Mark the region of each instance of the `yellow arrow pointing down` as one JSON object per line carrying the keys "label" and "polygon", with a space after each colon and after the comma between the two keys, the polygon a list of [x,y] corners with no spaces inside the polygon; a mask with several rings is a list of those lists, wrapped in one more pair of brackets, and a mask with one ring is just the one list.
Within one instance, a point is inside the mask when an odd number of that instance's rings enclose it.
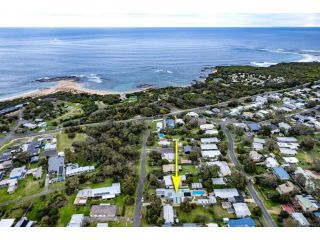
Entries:
{"label": "yellow arrow pointing down", "polygon": [[178,162],[178,141],[177,139],[175,146],[175,176],[172,176],[172,178],[174,186],[176,192],[178,191],[181,179],[180,175],[179,177],[178,174],[179,169]]}

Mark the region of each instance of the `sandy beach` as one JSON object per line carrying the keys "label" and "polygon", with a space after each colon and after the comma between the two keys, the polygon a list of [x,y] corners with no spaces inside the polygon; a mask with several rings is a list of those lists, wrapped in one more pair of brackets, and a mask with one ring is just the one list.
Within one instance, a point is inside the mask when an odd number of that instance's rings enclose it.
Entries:
{"label": "sandy beach", "polygon": [[0,103],[2,101],[14,100],[13,99],[28,97],[34,98],[46,96],[52,94],[59,92],[68,92],[76,94],[82,93],[93,94],[103,95],[118,94],[125,94],[143,91],[150,89],[151,88],[143,88],[135,90],[124,92],[116,92],[112,91],[98,90],[88,89],[81,86],[80,84],[73,80],[60,80],[55,87],[41,89],[30,92],[10,97],[4,99],[0,99]]}

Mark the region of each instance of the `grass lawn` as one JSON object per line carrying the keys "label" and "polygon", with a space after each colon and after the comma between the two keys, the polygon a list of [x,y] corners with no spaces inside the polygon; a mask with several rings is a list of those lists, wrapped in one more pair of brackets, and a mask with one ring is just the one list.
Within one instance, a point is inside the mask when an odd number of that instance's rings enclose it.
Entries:
{"label": "grass lawn", "polygon": [[303,167],[310,167],[314,164],[316,160],[320,159],[320,149],[316,146],[310,151],[299,151],[297,155],[297,159],[298,158],[300,162],[299,165]]}
{"label": "grass lawn", "polygon": [[57,146],[57,150],[60,152],[64,151],[65,149],[72,148],[72,143],[76,141],[85,141],[87,137],[87,135],[83,133],[77,133],[75,137],[75,138],[72,139],[68,138],[68,134],[64,133],[59,133],[61,134],[57,134],[57,142],[58,140]]}
{"label": "grass lawn", "polygon": [[91,188],[107,187],[108,187],[112,185],[112,180],[111,178],[107,178],[106,180],[105,178],[105,181],[99,183],[95,183],[87,182],[81,185],[80,188],[90,187]]}
{"label": "grass lawn", "polygon": [[[313,149],[309,151],[305,151],[301,148],[300,148],[296,157],[300,160],[299,165],[302,167],[308,168],[312,167],[315,162],[320,159],[320,146],[316,144],[315,144]],[[320,135],[318,134],[313,135],[315,136],[309,136],[311,135],[305,136],[299,136],[297,137],[300,143],[303,139],[307,138],[311,138],[318,142],[320,141]]]}
{"label": "grass lawn", "polygon": [[276,203],[270,200],[266,199],[265,194],[264,195],[263,191],[267,194],[267,193],[271,193],[276,192],[276,189],[264,189],[262,190],[261,188],[255,185],[256,186],[254,186],[260,196],[261,199],[269,211],[270,210],[272,212],[279,212],[280,206],[281,208],[280,203]]}
{"label": "grass lawn", "polygon": [[76,194],[71,194],[73,195],[67,196],[67,205],[61,208],[59,212],[59,218],[57,226],[58,226],[62,227],[67,225],[70,221],[72,215],[75,214],[83,214],[86,216],[88,216],[90,212],[90,205],[84,206],[74,206],[73,204]]}
{"label": "grass lawn", "polygon": [[191,213],[186,213],[181,210],[180,207],[175,207],[179,221],[182,223],[194,223],[197,216],[205,216],[207,219],[206,223],[213,222],[214,218],[213,219],[213,214],[208,211],[209,210],[209,206],[208,208],[205,208],[201,206],[195,206],[197,207],[190,212]]}
{"label": "grass lawn", "polygon": [[188,174],[197,175],[198,173],[198,169],[193,165],[182,165],[182,170],[180,170],[180,174],[185,175],[183,174]]}
{"label": "grass lawn", "polygon": [[46,195],[46,196],[45,200],[41,200],[41,198],[40,197],[32,199],[33,204],[32,207],[32,208],[27,214],[28,219],[33,220],[35,220],[37,215],[37,212],[42,209],[46,207],[48,203],[48,200],[50,195]]}
{"label": "grass lawn", "polygon": [[51,189],[60,189],[64,187],[65,185],[65,181],[61,181],[63,182],[58,182],[50,184],[49,184],[48,188]]}
{"label": "grass lawn", "polygon": [[1,188],[0,191],[0,202],[2,202],[10,200],[17,199],[30,195],[41,192],[42,188],[41,189],[41,184],[44,180],[43,178],[39,180],[33,180],[33,176],[29,176],[24,179],[18,181],[18,187],[15,192],[14,194],[8,194],[7,192],[7,188]]}
{"label": "grass lawn", "polygon": [[16,141],[8,141],[10,142],[6,142],[1,146],[0,147],[0,154],[1,154],[12,145],[14,145],[12,144]]}
{"label": "grass lawn", "polygon": [[223,209],[220,202],[218,202],[213,206],[214,214],[216,219],[221,218],[234,218],[235,216],[235,214],[231,213],[227,213],[229,212],[225,209]]}

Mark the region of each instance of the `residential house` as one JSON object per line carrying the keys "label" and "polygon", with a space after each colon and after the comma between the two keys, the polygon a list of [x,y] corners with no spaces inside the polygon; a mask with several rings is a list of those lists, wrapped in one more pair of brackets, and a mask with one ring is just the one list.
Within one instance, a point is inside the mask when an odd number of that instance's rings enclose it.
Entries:
{"label": "residential house", "polygon": [[163,148],[161,153],[162,157],[162,159],[165,159],[170,161],[174,161],[175,159],[175,152],[174,148]]}
{"label": "residential house", "polygon": [[253,132],[257,132],[261,130],[261,125],[258,123],[249,123],[248,125],[249,129]]}
{"label": "residential house", "polygon": [[83,174],[85,173],[92,172],[96,169],[95,168],[94,166],[87,166],[79,167],[79,165],[77,164],[67,164],[66,171],[66,176],[69,177]]}
{"label": "residential house", "polygon": [[193,118],[198,118],[199,116],[197,113],[193,112],[189,112],[185,115]]}
{"label": "residential house", "polygon": [[262,156],[261,154],[260,154],[256,151],[250,151],[249,156],[253,161],[258,162],[261,160]]}
{"label": "residential house", "polygon": [[64,177],[65,175],[65,171],[64,156],[60,155],[56,155],[49,158],[48,163],[48,173],[53,174],[54,174],[60,177]]}
{"label": "residential house", "polygon": [[218,130],[216,129],[211,129],[209,130],[205,130],[205,134],[208,135],[218,135]]}
{"label": "residential house", "polygon": [[227,162],[223,161],[217,161],[213,162],[209,162],[205,163],[209,166],[210,166],[214,165],[219,166],[220,169],[219,174],[220,177],[223,177],[231,175],[231,170],[228,165]]}
{"label": "residential house", "polygon": [[192,193],[190,189],[186,188],[179,188],[177,192],[173,189],[172,188],[168,189],[163,188],[160,188],[156,189],[156,194],[158,197],[166,199],[166,200],[171,202],[174,206],[180,205],[185,199],[192,199]]}
{"label": "residential house", "polygon": [[218,150],[209,150],[205,151],[201,151],[201,156],[204,158],[208,158],[213,159],[218,158],[221,154],[222,153]]}
{"label": "residential house", "polygon": [[120,183],[113,183],[112,185],[108,187],[104,187],[91,189],[92,188],[84,189],[83,189],[78,192],[74,201],[74,205],[85,205],[89,199],[110,199],[114,198],[121,193],[121,188]]}
{"label": "residential house", "polygon": [[237,218],[242,218],[246,217],[251,216],[251,213],[246,203],[233,203],[233,205]]}
{"label": "residential house", "polygon": [[286,134],[287,132],[288,134],[288,132],[291,128],[291,127],[288,123],[282,122],[278,124],[279,128],[284,130]]}
{"label": "residential house", "polygon": [[277,142],[281,142],[294,143],[298,142],[298,140],[294,137],[277,137]]}
{"label": "residential house", "polygon": [[218,150],[218,148],[216,144],[202,144],[200,145],[201,151],[214,150]]}
{"label": "residential house", "polygon": [[281,180],[289,180],[290,178],[289,174],[281,167],[276,167],[272,168],[275,175]]}
{"label": "residential house", "polygon": [[172,206],[170,205],[164,205],[163,208],[163,218],[165,222],[165,224],[170,224],[174,223],[174,211]]}
{"label": "residential house", "polygon": [[175,123],[173,119],[168,119],[165,121],[167,128],[174,129],[175,127]]}
{"label": "residential house", "polygon": [[112,205],[103,204],[99,205],[94,205],[91,207],[90,216],[91,220],[97,222],[115,221],[117,218],[116,213],[117,207],[116,205]]}
{"label": "residential house", "polygon": [[226,199],[230,202],[244,202],[244,200],[242,194],[235,188],[229,188],[227,189],[215,189],[213,190],[214,194],[215,197],[218,198],[222,199]]}
{"label": "residential house", "polygon": [[213,185],[226,185],[226,182],[225,182],[223,177],[218,177],[220,178],[212,178],[212,181]]}
{"label": "residential house", "polygon": [[287,156],[295,156],[297,153],[297,151],[289,148],[279,148],[280,151],[282,155]]}
{"label": "residential house", "polygon": [[204,131],[207,130],[212,130],[214,128],[214,124],[202,124],[201,126],[200,124],[200,129]]}
{"label": "residential house", "polygon": [[[173,188],[173,186],[172,175],[165,175],[167,176],[163,176],[163,180],[165,184],[166,188]],[[186,176],[184,175],[179,176],[181,177],[180,187],[182,185],[185,180],[186,182]]]}
{"label": "residential house", "polygon": [[304,212],[313,212],[318,210],[320,206],[320,204],[310,195],[296,195],[295,198],[297,202],[300,206]]}
{"label": "residential house", "polygon": [[192,150],[192,146],[188,145],[184,146],[184,153],[186,154],[190,154]]}
{"label": "residential house", "polygon": [[68,227],[81,227],[83,225],[84,219],[84,215],[82,214],[73,214],[70,221],[67,226]]}
{"label": "residential house", "polygon": [[26,217],[22,217],[15,225],[14,227],[32,227],[35,223],[35,221],[28,220]]}
{"label": "residential house", "polygon": [[157,131],[159,132],[163,130],[163,122],[161,121],[159,122],[157,122],[156,125]]}
{"label": "residential house", "polygon": [[10,218],[12,219],[1,219],[0,222],[0,227],[12,227],[14,223],[15,219],[13,218],[14,219]]}
{"label": "residential house", "polygon": [[203,144],[218,143],[221,141],[217,138],[215,137],[212,138],[201,138],[201,143]]}
{"label": "residential house", "polygon": [[283,157],[284,162],[288,164],[296,164],[300,161],[295,157]]}
{"label": "residential house", "polygon": [[279,164],[275,158],[271,157],[267,157],[265,161],[266,166],[269,168],[274,168],[279,166]]}
{"label": "residential house", "polygon": [[[171,173],[175,172],[175,164],[164,164],[166,165],[162,165],[162,169],[164,173]],[[179,164],[179,170],[181,170],[181,166]]]}
{"label": "residential house", "polygon": [[295,185],[292,182],[288,181],[278,186],[276,189],[281,195],[286,194],[288,194],[296,190],[297,189]]}
{"label": "residential house", "polygon": [[11,179],[20,179],[24,178],[25,174],[26,174],[27,170],[25,166],[23,166],[21,167],[12,169],[12,170],[9,177]]}
{"label": "residential house", "polygon": [[291,216],[292,216],[293,219],[297,221],[300,227],[309,227],[310,225],[310,224],[303,214],[298,212],[293,212]]}
{"label": "residential house", "polygon": [[228,227],[255,227],[255,223],[253,219],[250,217],[246,218],[232,220],[229,220],[228,223]]}

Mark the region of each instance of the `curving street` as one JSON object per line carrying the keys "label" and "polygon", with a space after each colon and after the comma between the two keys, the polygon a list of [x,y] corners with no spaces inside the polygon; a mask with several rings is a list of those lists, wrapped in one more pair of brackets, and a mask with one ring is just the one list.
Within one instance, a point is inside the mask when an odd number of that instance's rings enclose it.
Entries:
{"label": "curving street", "polygon": [[[263,216],[269,227],[276,227],[276,225],[268,211],[266,207],[260,198],[253,185],[250,181],[247,185],[247,188],[250,193],[250,194],[256,203],[262,210],[262,212]],[[225,124],[221,124],[221,128],[227,137],[228,145],[228,151],[231,159],[235,166],[237,166],[242,173],[246,176],[246,174],[242,167],[235,155],[234,148],[234,142],[231,134],[227,127],[226,128]]]}

